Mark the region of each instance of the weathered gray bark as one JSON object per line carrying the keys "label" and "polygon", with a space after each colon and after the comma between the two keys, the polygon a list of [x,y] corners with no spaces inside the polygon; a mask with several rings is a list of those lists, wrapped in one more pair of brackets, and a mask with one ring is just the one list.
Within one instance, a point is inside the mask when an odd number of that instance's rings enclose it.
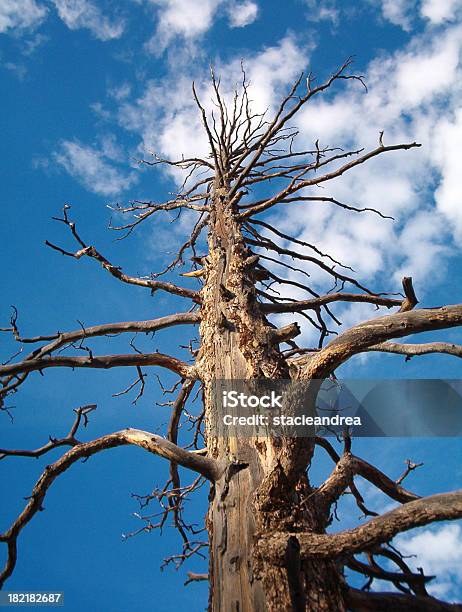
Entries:
{"label": "weathered gray bark", "polygon": [[[342,578],[333,563],[325,562],[315,564],[300,562],[296,539],[292,538],[286,552],[286,560],[283,568],[253,554],[256,535],[284,530],[324,531],[313,507],[300,507],[301,495],[310,490],[304,468],[314,448],[310,439],[296,440],[246,438],[230,430],[228,437],[208,436],[209,455],[221,460],[227,459],[235,463],[234,473],[230,471],[213,487],[207,521],[210,540],[210,609],[214,611],[315,610],[343,610]],[[205,265],[205,285],[202,293],[201,324],[202,349],[199,360],[205,391],[207,423],[215,423],[217,419],[214,392],[214,379],[238,380],[261,377],[289,378],[287,364],[280,354],[271,329],[256,303],[253,274],[254,264],[226,196],[226,190],[217,188],[215,192],[215,213],[210,223],[209,251]]]}

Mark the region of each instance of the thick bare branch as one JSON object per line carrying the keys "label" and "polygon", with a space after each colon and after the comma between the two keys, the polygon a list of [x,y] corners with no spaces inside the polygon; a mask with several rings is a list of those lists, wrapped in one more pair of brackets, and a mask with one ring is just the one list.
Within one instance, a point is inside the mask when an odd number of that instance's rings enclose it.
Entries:
{"label": "thick bare branch", "polygon": [[174,462],[188,469],[198,472],[211,481],[217,480],[221,475],[223,470],[219,463],[211,458],[184,450],[168,440],[152,433],[134,429],[128,429],[106,435],[92,441],[76,445],[54,463],[47,466],[35,485],[25,508],[7,531],[0,535],[0,541],[7,543],[9,552],[6,564],[0,575],[0,588],[12,573],[16,564],[17,546],[17,539],[21,531],[30,521],[37,512],[41,510],[44,499],[49,488],[56,478],[79,460],[86,459],[99,452],[111,448],[128,445],[136,445],[154,454]]}
{"label": "thick bare branch", "polygon": [[53,367],[85,368],[106,369],[115,367],[132,366],[158,366],[163,367],[179,374],[185,377],[194,377],[193,367],[182,361],[174,357],[160,353],[136,354],[126,354],[76,357],[72,356],[46,357],[35,359],[29,359],[16,363],[0,366],[0,376],[10,376],[33,371],[39,371]]}
{"label": "thick bare branch", "polygon": [[290,536],[296,536],[300,544],[301,559],[318,558],[336,558],[361,552],[390,541],[395,536],[399,533],[437,521],[462,519],[462,490],[450,493],[439,494],[412,501],[381,515],[358,527],[348,530],[333,534],[300,533],[296,534],[278,533],[263,537],[256,543],[259,553],[270,557],[276,561],[283,559],[287,545],[287,541]]}
{"label": "thick bare branch", "polygon": [[380,295],[344,293],[338,292],[321,296],[316,298],[292,302],[285,304],[261,304],[262,311],[266,313],[277,313],[300,312],[306,310],[316,310],[325,305],[336,302],[344,302],[369,303],[378,306],[384,306],[388,308],[396,307],[401,305],[402,300]]}
{"label": "thick bare branch", "polygon": [[[83,339],[114,334],[139,332],[142,333],[148,333],[158,331],[173,326],[185,324],[195,324],[200,322],[200,317],[199,313],[193,312],[186,312],[169,315],[155,319],[139,321],[131,321],[110,323],[81,328],[70,332],[58,332],[55,334],[36,336],[32,338],[25,338],[15,334],[15,339],[21,343],[36,343],[44,341],[53,341],[39,349],[40,356],[50,353],[64,345]],[[30,355],[37,356],[37,352],[35,351]],[[11,327],[6,331],[12,331]]]}
{"label": "thick bare branch", "polygon": [[447,354],[462,358],[462,345],[442,342],[437,342],[417,344],[407,344],[388,342],[379,344],[366,348],[367,351],[376,352],[384,352],[404,355],[409,359],[414,356],[432,354],[436,353]]}
{"label": "thick bare branch", "polygon": [[346,599],[350,610],[354,612],[365,612],[369,611],[378,612],[388,612],[391,610],[398,612],[431,612],[462,611],[462,606],[458,604],[453,604],[441,601],[431,596],[417,596],[409,594],[403,594],[392,592],[366,592],[361,590],[350,588],[347,593]]}
{"label": "thick bare branch", "polygon": [[197,302],[199,301],[199,296],[198,292],[187,288],[177,286],[172,283],[160,281],[152,279],[129,276],[123,272],[119,267],[112,264],[92,246],[88,246],[73,253],[64,250],[46,240],[45,244],[51,248],[63,254],[74,258],[79,259],[83,256],[88,256],[100,262],[103,267],[113,276],[124,283],[147,288],[154,292],[158,290],[162,290],[175,295],[192,299]]}
{"label": "thick bare branch", "polygon": [[[185,544],[189,542],[182,517],[183,503],[186,496],[182,494],[181,483],[177,462],[170,461],[170,480],[171,490],[168,496],[168,507],[165,512],[173,512],[173,524],[179,532]],[[187,401],[194,387],[195,380],[186,380],[183,384],[181,389],[173,405],[167,432],[167,438],[172,442],[178,444],[178,432],[181,416]]]}
{"label": "thick bare branch", "polygon": [[148,288],[153,292],[160,290],[183,297],[186,297],[198,302],[199,298],[198,292],[193,290],[177,286],[171,283],[159,281],[153,279],[136,277],[130,276],[122,272],[121,268],[112,264],[94,247],[85,243],[77,232],[74,222],[69,220],[67,212],[71,206],[66,205],[63,210],[63,218],[54,218],[55,220],[63,222],[70,230],[75,240],[77,241],[81,248],[75,252],[67,251],[55,245],[47,240],[44,244],[63,255],[78,259],[84,256],[87,256],[96,260],[113,276],[124,283]]}
{"label": "thick bare branch", "polygon": [[[318,202],[332,204],[340,208],[357,213],[370,212],[375,214],[384,219],[394,220],[393,217],[383,214],[380,210],[370,207],[359,207],[344,203],[332,197],[322,196],[317,195],[311,196],[303,196],[299,194],[291,197],[285,197],[277,202],[279,204],[288,204],[300,202]],[[253,209],[265,203],[268,200],[262,200],[252,204],[248,204],[244,207],[243,205],[241,208]],[[256,221],[253,217],[250,221],[252,223],[256,223]]]}
{"label": "thick bare branch", "polygon": [[377,468],[364,460],[347,452],[340,458],[331,474],[326,480],[318,489],[315,495],[316,503],[323,507],[328,511],[330,507],[353,481],[354,476],[360,476],[374,485],[391,498],[401,503],[408,503],[421,497],[405,489],[387,476]]}
{"label": "thick bare branch", "polygon": [[419,309],[406,312],[401,312],[369,320],[346,331],[331,342],[321,351],[314,356],[303,370],[302,377],[320,379],[325,377],[353,355],[366,351],[372,346],[379,344],[393,338],[400,338],[411,334],[454,327],[462,325],[462,304],[457,304],[431,309]]}
{"label": "thick bare branch", "polygon": [[403,289],[405,297],[400,308],[400,312],[405,312],[413,309],[418,303],[417,297],[416,297],[413,285],[412,277],[404,277],[402,280]]}
{"label": "thick bare branch", "polygon": [[193,582],[203,581],[207,581],[208,579],[208,574],[191,572],[188,572],[187,575],[188,577],[184,584],[186,586]]}
{"label": "thick bare branch", "polygon": [[[180,313],[151,320],[139,321],[119,322],[87,327],[82,327],[78,330],[45,336],[37,336],[33,338],[22,338],[19,334],[16,324],[7,331],[13,331],[15,337],[18,342],[32,343],[51,340],[48,344],[43,345],[25,357],[21,363],[43,358],[62,347],[80,340],[81,341],[93,337],[130,332],[153,332],[176,325],[187,324],[193,324],[199,321],[199,313]],[[0,389],[0,396],[5,395],[17,389],[27,376],[27,369],[19,378],[16,374],[8,374],[2,381],[3,388]]]}
{"label": "thick bare branch", "polygon": [[354,571],[362,574],[374,580],[384,580],[392,583],[398,588],[402,588],[403,583],[407,584],[412,591],[418,595],[428,595],[426,591],[425,584],[432,580],[435,576],[427,576],[422,573],[415,573],[409,570],[402,572],[394,572],[386,570],[377,563],[371,552],[368,556],[371,562],[367,564],[360,561],[353,557],[347,561],[346,566]]}

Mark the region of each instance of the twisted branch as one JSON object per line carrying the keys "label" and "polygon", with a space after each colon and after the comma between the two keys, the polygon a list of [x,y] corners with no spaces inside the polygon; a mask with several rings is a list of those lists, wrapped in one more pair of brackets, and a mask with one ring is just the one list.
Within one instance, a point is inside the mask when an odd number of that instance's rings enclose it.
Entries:
{"label": "twisted branch", "polygon": [[186,468],[197,472],[212,482],[218,479],[222,475],[223,470],[220,464],[212,458],[206,457],[184,450],[171,442],[155,434],[135,429],[128,429],[106,435],[92,441],[75,445],[53,464],[47,466],[35,485],[27,505],[8,530],[0,535],[0,542],[6,542],[8,549],[8,558],[4,568],[0,575],[0,589],[13,571],[17,558],[17,539],[22,530],[42,507],[47,491],[56,478],[76,462],[82,459],[87,459],[100,451],[126,445],[136,445],[154,454],[174,462]]}

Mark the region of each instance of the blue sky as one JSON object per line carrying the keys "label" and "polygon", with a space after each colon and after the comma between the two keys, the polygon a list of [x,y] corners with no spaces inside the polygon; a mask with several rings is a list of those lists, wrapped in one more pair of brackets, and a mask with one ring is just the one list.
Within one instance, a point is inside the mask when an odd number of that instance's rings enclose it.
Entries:
{"label": "blue sky", "polygon": [[[210,108],[208,66],[212,61],[227,93],[238,79],[241,58],[249,75],[256,109],[274,105],[301,70],[310,69],[322,80],[349,56],[355,55],[355,70],[365,76],[369,92],[357,86],[340,86],[304,111],[297,122],[303,142],[349,147],[374,145],[383,129],[386,143],[418,140],[423,148],[377,160],[333,184],[333,196],[353,204],[378,208],[397,219],[393,222],[365,214],[353,216],[324,207],[271,213],[270,220],[353,266],[361,279],[378,290],[399,291],[401,276],[412,275],[422,305],[461,302],[462,188],[459,153],[462,130],[461,84],[462,8],[457,0],[276,1],[230,0],[133,0],[118,4],[94,0],[3,0],[0,7],[1,159],[1,196],[4,212],[0,230],[2,281],[0,323],[7,325],[11,303],[18,308],[21,333],[31,335],[104,322],[151,318],[185,308],[181,301],[119,284],[92,261],[67,259],[44,247],[45,238],[72,249],[64,228],[49,219],[67,202],[84,238],[129,273],[143,276],[165,264],[193,221],[187,215],[175,227],[167,220],[144,223],[130,239],[117,242],[107,227],[110,212],[106,205],[137,199],[167,199],[180,177],[137,165],[153,151],[173,157],[206,149],[189,90],[194,78],[205,105]],[[8,584],[8,589],[65,590],[67,610],[145,610],[147,601],[157,610],[203,610],[207,603],[204,583],[182,588],[186,570],[205,571],[206,563],[197,558],[187,568],[159,570],[162,558],[177,551],[179,541],[170,528],[122,542],[121,535],[140,526],[131,515],[138,508],[129,493],[146,493],[164,480],[166,465],[138,450],[120,448],[67,472],[47,496],[46,508],[22,534],[17,571]],[[154,404],[161,399],[153,372],[149,372],[147,392],[135,407],[128,396],[110,397],[133,379],[133,372],[103,372],[48,372],[44,379],[34,375],[10,402],[15,419],[0,414],[0,446],[38,447],[51,435],[63,435],[71,424],[73,408],[91,402],[99,405],[84,435],[89,439],[128,426],[161,431],[169,410]],[[398,477],[406,457],[426,463],[408,482],[422,495],[462,487],[460,440],[358,440],[354,449]],[[405,551],[420,553],[419,562],[431,572],[444,568],[434,594],[450,599],[461,597],[462,531],[458,525],[444,525],[401,537]],[[426,357],[406,363],[399,356],[357,358],[343,370],[346,376],[461,378],[456,358]],[[46,460],[11,459],[0,462],[1,531],[21,507]],[[140,347],[177,352],[182,330],[136,340]],[[373,308],[354,306],[338,310],[346,327],[375,314]],[[93,343],[100,352],[127,351],[127,338]],[[205,488],[191,503],[191,515],[199,521],[206,504]],[[322,455],[313,476],[315,483],[330,467]],[[346,524],[353,524],[358,514],[346,501]],[[14,352],[10,339],[2,336],[2,357]],[[461,342],[462,333],[454,330],[437,337]],[[386,501],[365,490],[372,503],[385,508]],[[306,344],[315,337],[302,319]]]}

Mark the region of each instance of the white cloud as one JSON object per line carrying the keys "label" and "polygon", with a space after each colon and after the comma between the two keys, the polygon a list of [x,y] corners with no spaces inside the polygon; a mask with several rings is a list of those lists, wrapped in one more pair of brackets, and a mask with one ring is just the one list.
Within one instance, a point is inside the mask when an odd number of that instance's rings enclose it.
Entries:
{"label": "white cloud", "polygon": [[437,37],[427,49],[419,48],[401,57],[397,57],[394,75],[396,92],[402,112],[407,112],[417,105],[421,105],[432,99],[437,102],[436,98],[455,84],[459,62],[459,56],[461,43],[460,38],[460,32],[457,32],[457,37],[449,35],[441,38]]}
{"label": "white cloud", "polygon": [[445,257],[451,253],[447,244],[449,237],[447,230],[447,224],[443,216],[434,209],[430,211],[420,211],[410,217],[400,234],[397,241],[397,249],[406,256],[394,273],[396,284],[404,276],[408,275],[411,270],[417,285],[419,295],[422,295],[424,288],[420,291],[419,283],[426,280],[428,271],[432,269],[432,282],[443,280],[445,271],[445,265],[434,266],[435,262],[444,262]]}
{"label": "white cloud", "polygon": [[55,161],[63,167],[69,174],[82,183],[86,189],[103,196],[115,196],[128,188],[138,180],[135,173],[125,174],[118,170],[111,162],[121,160],[121,153],[111,136],[102,140],[101,150],[95,147],[85,145],[75,141],[66,140],[62,142],[59,149],[54,155]]}
{"label": "white cloud", "polygon": [[[317,98],[300,114],[297,122],[304,143],[312,143],[319,137],[321,145],[340,146],[345,148],[376,147],[378,132],[385,129],[385,144],[418,140],[423,148],[404,152],[388,153],[348,173],[323,188],[322,194],[356,206],[376,208],[396,218],[396,222],[386,221],[371,213],[362,213],[353,219],[350,213],[327,204],[299,204],[290,220],[286,211],[277,221],[289,226],[292,232],[355,269],[365,284],[393,290],[403,275],[412,275],[418,283],[440,266],[442,270],[450,252],[451,236],[462,246],[461,174],[458,167],[458,144],[462,135],[462,107],[459,111],[462,69],[459,59],[462,47],[461,27],[451,27],[443,31],[414,37],[406,47],[392,55],[379,57],[369,65],[366,75],[369,94],[351,84],[329,99]],[[314,272],[313,283],[318,283],[321,278]],[[310,196],[319,193],[319,189],[311,189]]]}
{"label": "white cloud", "polygon": [[4,33],[10,30],[12,31],[16,30],[33,29],[39,26],[44,19],[47,13],[46,7],[32,0],[3,0],[0,3],[0,33]]}
{"label": "white cloud", "polygon": [[[120,37],[125,29],[122,20],[112,21],[104,15],[98,7],[89,0],[52,0],[60,18],[71,30],[83,28],[89,29],[96,38],[104,41]],[[39,26],[48,14],[47,6],[38,3],[34,0],[1,0],[0,5],[0,33],[21,30],[30,30]]]}
{"label": "white cloud", "polygon": [[417,559],[411,558],[406,561],[415,569],[421,566],[427,575],[437,575],[436,580],[429,583],[428,589],[431,594],[437,597],[443,597],[448,600],[457,598],[460,593],[459,586],[462,579],[462,528],[455,524],[449,524],[436,528],[430,528],[422,529],[409,535],[405,534],[398,536],[394,542],[402,554],[409,555],[417,555]]}
{"label": "white cloud", "polygon": [[140,150],[142,155],[152,152],[174,159],[180,158],[182,154],[189,156],[192,151],[196,151],[197,156],[208,156],[208,145],[203,136],[200,120],[197,108],[192,101],[191,86],[190,79],[183,77],[179,77],[175,80],[151,81],[145,84],[143,95],[134,102],[127,101],[121,104],[119,111],[119,121],[123,127],[138,134],[141,138]]}
{"label": "white cloud", "polygon": [[462,107],[457,110],[452,118],[442,117],[435,127],[435,137],[433,158],[441,173],[441,180],[435,193],[435,197],[438,208],[452,222],[457,239],[462,243],[462,175],[460,167],[460,144],[462,140]]}
{"label": "white cloud", "polygon": [[[349,82],[331,95],[313,100],[294,122],[299,128],[303,148],[310,147],[319,137],[321,146],[341,146],[345,148],[377,147],[379,131],[385,130],[384,144],[417,141],[423,144],[422,148],[404,152],[386,153],[323,187],[322,194],[359,207],[376,208],[397,220],[385,220],[370,212],[354,214],[327,204],[300,204],[273,213],[282,229],[318,246],[322,250],[355,269],[356,277],[372,288],[395,291],[402,275],[412,275],[418,286],[435,270],[443,270],[456,240],[462,245],[462,208],[459,204],[461,189],[457,150],[462,134],[462,110],[458,112],[462,79],[462,69],[459,59],[462,47],[461,26],[451,26],[442,31],[434,29],[411,38],[408,44],[393,54],[383,55],[370,62],[366,72],[369,94],[356,83]],[[209,152],[197,108],[191,100],[190,83],[194,78],[201,101],[209,113],[213,109],[211,83],[198,61],[198,67],[175,68],[163,82],[152,81],[146,84],[143,95],[133,102],[126,98],[119,102],[119,121],[122,126],[141,135],[143,151],[154,150],[161,155],[172,158],[195,155],[207,157]],[[301,70],[308,67],[310,49],[301,47],[294,37],[286,36],[276,44],[246,59],[245,64],[254,111],[261,112],[277,103]],[[222,77],[222,90],[225,98],[230,99],[234,83],[241,81],[240,62],[237,58],[227,63],[216,66],[216,74]],[[325,275],[301,264],[311,275],[311,288],[324,291],[330,282]],[[343,312],[346,321],[350,322],[352,315],[347,307]],[[294,279],[306,283],[306,278],[293,274]]]}
{"label": "white cloud", "polygon": [[[252,100],[252,110],[258,112],[263,112],[268,108],[270,113],[272,108],[286,92],[289,87],[308,63],[310,50],[306,47],[300,47],[291,35],[287,35],[275,45],[266,48],[245,61],[246,74],[250,85],[250,96]],[[229,92],[241,81],[240,60],[219,67],[228,84]]]}
{"label": "white cloud", "polygon": [[150,3],[158,9],[157,12],[158,23],[155,35],[151,39],[148,44],[148,49],[157,54],[161,54],[172,40],[176,37],[180,36],[188,40],[192,40],[202,35],[211,27],[215,13],[221,1],[222,0],[202,0],[199,2],[192,2],[189,0],[149,0]]}
{"label": "white cloud", "polygon": [[147,44],[147,49],[156,55],[161,55],[170,44],[178,37],[183,39],[182,57],[186,50],[190,56],[199,53],[195,42],[209,31],[216,19],[222,15],[227,14],[230,27],[234,28],[247,26],[255,21],[258,15],[258,4],[253,0],[202,0],[196,3],[189,0],[145,0],[156,9],[157,26],[154,34]]}
{"label": "white cloud", "polygon": [[336,0],[306,0],[306,2],[308,9],[307,17],[309,21],[317,22],[322,21],[331,21],[334,25],[338,24],[340,12],[336,5]]}
{"label": "white cloud", "polygon": [[230,25],[232,27],[244,27],[252,23],[257,19],[258,13],[258,5],[251,0],[245,0],[241,2],[229,2],[227,9]]}
{"label": "white cloud", "polygon": [[[208,156],[209,146],[202,127],[199,111],[192,98],[191,81],[195,80],[197,90],[202,103],[209,112],[215,108],[212,101],[212,87],[209,79],[200,66],[195,74],[193,67],[189,66],[186,74],[175,73],[159,82],[151,81],[146,84],[143,95],[134,102],[125,102],[120,105],[119,118],[122,126],[141,135],[143,151],[154,150],[161,155],[175,159],[185,156]],[[251,93],[254,111],[261,112],[274,103],[276,98],[282,93],[307,63],[307,51],[298,47],[292,36],[286,36],[278,44],[267,48],[246,60],[245,65],[248,80],[251,84]],[[222,77],[222,91],[225,98],[230,99],[234,89],[242,80],[240,60],[232,60],[230,63],[216,66],[215,70],[218,76]]]}
{"label": "white cloud", "polygon": [[105,41],[113,39],[120,38],[124,30],[124,23],[120,20],[116,20],[112,21],[102,13],[98,6],[87,0],[53,0],[59,16],[69,29],[74,30],[82,28],[89,29],[96,38]]}
{"label": "white cloud", "polygon": [[402,27],[405,30],[410,30],[412,18],[414,14],[415,6],[415,0],[380,0],[382,13],[383,17],[395,25]]}
{"label": "white cloud", "polygon": [[420,12],[423,17],[429,19],[432,24],[441,24],[446,21],[452,21],[456,19],[458,12],[460,15],[461,7],[460,0],[422,0],[421,8]]}
{"label": "white cloud", "polygon": [[384,18],[395,25],[402,27],[405,31],[410,31],[418,16],[429,21],[433,25],[440,25],[446,22],[455,22],[462,12],[462,6],[459,0],[372,0],[381,7],[381,11]]}

